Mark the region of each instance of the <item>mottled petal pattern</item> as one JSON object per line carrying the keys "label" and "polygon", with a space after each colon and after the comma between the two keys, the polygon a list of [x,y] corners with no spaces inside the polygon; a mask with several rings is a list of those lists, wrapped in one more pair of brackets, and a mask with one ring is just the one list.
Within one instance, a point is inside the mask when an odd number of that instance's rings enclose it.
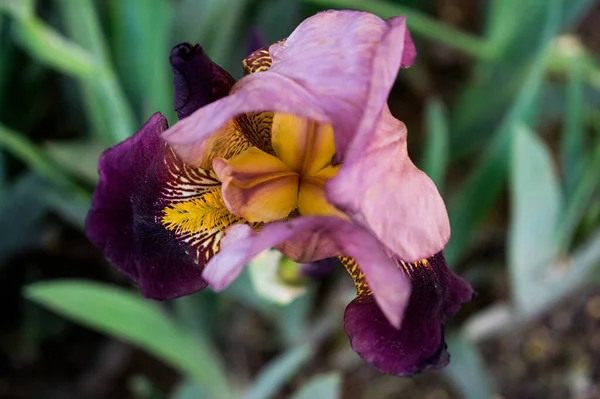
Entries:
{"label": "mottled petal pattern", "polygon": [[363,287],[363,295],[359,294],[347,307],[344,318],[344,325],[353,349],[362,357],[383,372],[401,376],[409,376],[426,369],[443,367],[449,362],[449,356],[446,350],[443,325],[444,320],[457,312],[462,304],[470,300],[472,296],[472,290],[467,283],[448,269],[442,253],[412,264],[399,263],[412,281],[412,290],[400,329],[394,328],[384,315],[370,292]]}

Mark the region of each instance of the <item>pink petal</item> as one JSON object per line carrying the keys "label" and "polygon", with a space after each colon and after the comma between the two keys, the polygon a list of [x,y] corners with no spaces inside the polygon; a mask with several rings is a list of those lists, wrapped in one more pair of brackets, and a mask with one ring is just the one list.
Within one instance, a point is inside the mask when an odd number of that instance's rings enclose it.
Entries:
{"label": "pink petal", "polygon": [[244,77],[233,88],[230,96],[205,106],[167,131],[163,136],[186,162],[194,164],[195,155],[189,148],[200,148],[205,139],[238,114],[265,110],[289,113],[309,118],[317,122],[330,124],[334,127],[336,147],[340,159],[345,159],[345,151],[356,135],[372,130],[379,114],[385,104],[399,68],[408,66],[415,56],[415,50],[407,30],[404,17],[396,17],[385,21],[371,14],[354,11],[330,11],[317,14],[301,23],[283,44],[275,44],[270,47],[273,64],[269,70]]}
{"label": "pink petal", "polygon": [[450,227],[447,213],[443,200],[431,179],[414,165],[408,156],[406,141],[407,131],[405,125],[393,117],[386,107],[382,113],[377,126],[371,133],[353,143],[349,150],[352,155],[343,165],[336,177],[327,183],[326,188],[329,201],[356,221],[368,228],[398,257],[407,262],[413,262],[430,256],[442,250],[450,237]]}
{"label": "pink petal", "polygon": [[379,242],[365,229],[335,217],[300,217],[289,221],[266,224],[257,234],[249,225],[237,225],[230,227],[221,243],[221,251],[213,257],[204,269],[203,276],[209,283],[213,289],[218,291],[227,287],[241,272],[245,264],[261,252],[277,245],[283,241],[293,239],[308,231],[313,235],[330,236],[340,250],[336,255],[342,254],[353,257],[359,263],[383,313],[394,327],[399,327],[410,295],[410,282],[406,275],[398,268],[396,262],[387,255]]}

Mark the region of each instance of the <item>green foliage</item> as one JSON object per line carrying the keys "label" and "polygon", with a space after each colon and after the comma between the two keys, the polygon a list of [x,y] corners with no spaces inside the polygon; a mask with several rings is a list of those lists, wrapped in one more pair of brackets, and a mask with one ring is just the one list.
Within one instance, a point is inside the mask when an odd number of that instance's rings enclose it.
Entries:
{"label": "green foliage", "polygon": [[340,386],[341,384],[341,377],[339,373],[330,373],[330,374],[318,376],[313,378],[309,381],[297,392],[292,397],[292,399],[337,399],[341,398]]}
{"label": "green foliage", "polygon": [[[258,27],[269,43],[287,36],[308,12],[333,7],[365,10],[386,17],[404,14],[420,51],[419,64],[399,77],[424,101],[423,129],[409,125],[409,136],[422,144],[421,165],[447,199],[453,234],[445,253],[450,264],[458,269],[471,269],[467,255],[479,245],[474,238],[483,236],[482,223],[493,223],[505,232],[507,266],[512,300],[507,312],[514,322],[527,323],[566,295],[589,283],[600,262],[600,219],[594,211],[600,186],[600,116],[595,109],[599,104],[600,68],[593,54],[575,36],[559,37],[592,5],[592,0],[490,0],[485,3],[485,19],[478,34],[470,33],[434,14],[436,2],[409,0],[155,0],[150,8],[144,0],[55,0],[38,4],[32,0],[0,0],[0,264],[29,245],[47,214],[52,213],[82,231],[97,175],[96,162],[102,150],[130,136],[153,112],[160,111],[174,124],[169,49],[175,42],[201,42],[210,56],[237,77],[241,76],[240,60],[247,52],[249,28]],[[83,281],[37,282],[25,288],[26,298],[73,321],[139,347],[178,370],[185,378],[169,397],[173,399],[233,398],[268,399],[294,388],[293,399],[341,398],[341,370],[322,375],[305,366],[315,359],[319,342],[342,320],[339,306],[321,306],[322,294],[312,287],[285,307],[256,292],[247,271],[223,294],[203,293],[175,300],[173,319],[158,305],[117,287]],[[270,338],[264,345],[279,352],[251,379],[249,369],[237,375],[227,374],[216,349],[224,319],[233,306],[263,321]],[[16,70],[23,81],[49,68],[61,74],[57,101],[66,108],[58,130],[40,138],[29,124],[12,126],[7,106],[16,96],[10,90]],[[449,334],[448,343],[453,360],[445,373],[465,399],[488,398],[497,393],[495,384],[475,346],[460,327]],[[449,98],[444,87],[438,87],[429,64],[449,55],[469,64],[469,76]],[[23,358],[32,358],[44,339],[42,309],[27,302],[22,347]],[[145,376],[132,381],[139,399],[164,397]],[[547,134],[549,124],[559,122],[560,138]],[[35,114],[29,108],[17,117],[27,122]],[[480,274],[488,278],[488,260],[483,258]],[[509,195],[508,213],[503,209],[503,197]],[[40,78],[32,90],[45,91]]]}
{"label": "green foliage", "polygon": [[422,165],[422,169],[434,182],[441,192],[444,182],[444,175],[447,169],[449,156],[448,139],[449,134],[445,107],[439,99],[434,99],[427,103],[426,117],[427,135],[423,160]]}
{"label": "green foliage", "polygon": [[314,344],[307,343],[291,349],[290,349],[275,359],[263,369],[256,379],[249,392],[244,395],[243,399],[270,399],[293,375],[299,371],[300,367],[306,363],[314,353]]}
{"label": "green foliage", "polygon": [[450,335],[447,339],[448,349],[452,355],[452,360],[445,372],[450,378],[456,386],[464,399],[469,399],[492,398],[496,392],[491,378],[482,360],[474,343],[467,338],[464,333],[458,332]]}
{"label": "green foliage", "polygon": [[27,298],[78,322],[129,342],[146,350],[184,373],[197,384],[217,397],[225,399],[231,397],[221,361],[208,344],[197,335],[193,336],[179,328],[157,305],[118,288],[97,283],[76,280],[66,281],[56,281],[36,283],[27,287],[25,293]]}
{"label": "green foliage", "polygon": [[556,232],[559,227],[559,216],[564,206],[564,201],[559,181],[548,149],[533,132],[523,125],[516,125],[512,147],[511,176],[511,199],[512,217],[509,238],[509,264],[513,281],[515,304],[521,312],[534,313],[556,294],[544,285],[544,279],[551,267],[556,264],[558,253],[557,236]]}

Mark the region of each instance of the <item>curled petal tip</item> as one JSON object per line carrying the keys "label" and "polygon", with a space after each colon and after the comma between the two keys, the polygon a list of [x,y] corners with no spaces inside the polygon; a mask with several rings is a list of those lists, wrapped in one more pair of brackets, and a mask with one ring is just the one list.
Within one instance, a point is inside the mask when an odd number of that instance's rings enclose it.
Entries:
{"label": "curled petal tip", "polygon": [[180,43],[172,48],[170,58],[170,62],[172,66],[177,66],[185,63],[189,61],[196,56],[202,56],[204,53],[202,46],[198,45],[192,45],[188,43]]}
{"label": "curled petal tip", "polygon": [[230,75],[211,60],[200,45],[192,45],[188,43],[181,43],[172,48],[169,60],[173,69],[175,94],[174,99],[174,105],[180,119],[185,118],[203,106],[228,94],[235,81]]}

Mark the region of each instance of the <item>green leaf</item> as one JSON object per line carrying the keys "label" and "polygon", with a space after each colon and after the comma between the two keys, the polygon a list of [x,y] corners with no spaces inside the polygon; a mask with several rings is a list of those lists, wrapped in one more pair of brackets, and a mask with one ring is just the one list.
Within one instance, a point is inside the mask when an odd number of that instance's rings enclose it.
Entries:
{"label": "green leaf", "polygon": [[494,398],[496,391],[492,382],[493,381],[483,361],[475,344],[470,341],[464,334],[455,332],[447,337],[448,350],[452,355],[450,363],[444,372],[458,389],[463,399],[471,399]]}
{"label": "green leaf", "polygon": [[[600,169],[600,140],[598,140],[591,156],[582,169],[582,174],[576,187],[566,206],[566,211],[562,220],[559,241],[561,249],[566,252],[573,240],[577,227],[583,218],[596,192],[600,186],[600,179],[598,179],[598,172]],[[600,133],[600,119],[598,117],[594,126],[597,133]]]}
{"label": "green leaf", "polygon": [[37,175],[32,173],[29,173],[24,176],[19,178],[15,183],[7,188],[0,198],[0,264],[15,251],[20,250],[31,237],[39,220],[46,214],[47,210],[46,204],[40,200],[39,192],[39,188],[47,183]]}
{"label": "green leaf", "polygon": [[584,78],[583,73],[583,62],[580,57],[571,57],[571,61],[569,69],[569,81],[567,87],[565,119],[562,135],[562,158],[566,192],[568,197],[572,196],[582,171],[584,156],[584,113],[583,92],[584,86],[583,82]]}
{"label": "green leaf", "polygon": [[543,83],[544,71],[549,51],[544,51],[538,55],[535,62],[530,68],[528,75],[516,99],[497,130],[490,145],[484,152],[478,165],[467,179],[456,195],[450,199],[449,210],[450,219],[453,230],[451,238],[445,250],[445,254],[449,264],[453,265],[459,258],[470,243],[472,233],[477,223],[484,217],[494,204],[503,187],[508,169],[508,159],[506,154],[510,153],[512,137],[515,130],[515,126],[525,120],[531,119],[537,104],[537,100]]}
{"label": "green leaf", "polygon": [[173,19],[173,2],[168,0],[155,0],[150,8],[145,0],[128,0],[126,1],[111,1],[109,5],[112,27],[112,40],[116,64],[122,81],[139,114],[145,119],[154,112],[162,112],[169,120],[174,121],[172,73],[168,61],[169,52],[174,43],[170,41],[170,32]]}
{"label": "green leaf", "polygon": [[279,40],[288,36],[301,21],[301,0],[267,0],[262,2],[264,5],[258,9],[258,13],[255,24],[264,36],[266,43],[274,43]]}
{"label": "green leaf", "polygon": [[[564,0],[550,0],[546,1],[530,0],[508,0],[506,5],[500,7],[502,12],[497,18],[497,24],[509,24],[515,31],[511,33],[495,33],[495,35],[509,35],[507,41],[500,50],[500,56],[492,62],[483,59],[474,69],[472,82],[460,96],[452,113],[450,147],[453,158],[463,157],[482,147],[494,132],[489,127],[500,124],[505,113],[511,109],[515,96],[518,96],[527,79],[529,67],[547,47],[564,26],[562,7]],[[502,11],[502,7],[511,9]],[[502,2],[506,0],[495,0]]]}
{"label": "green leaf", "polygon": [[90,79],[97,70],[95,63],[90,54],[81,47],[65,38],[58,33],[35,16],[28,18],[22,18],[16,21],[14,29],[18,43],[26,49],[32,57],[49,66],[74,77],[86,79]]}
{"label": "green leaf", "polygon": [[191,382],[185,381],[178,385],[172,394],[171,393],[170,399],[213,399],[206,391],[198,387]]}
{"label": "green leaf", "polygon": [[543,277],[556,262],[558,254],[557,232],[560,228],[559,217],[563,210],[564,202],[559,181],[548,148],[533,132],[523,125],[518,125],[516,129],[512,148],[511,173],[511,219],[510,223],[508,252],[514,299],[518,310],[527,314],[536,312],[555,294],[542,285]]}
{"label": "green leaf", "polygon": [[83,232],[86,218],[91,205],[91,194],[84,197],[78,196],[74,196],[70,193],[60,190],[53,186],[47,184],[38,188],[37,195],[41,201],[66,222]]}
{"label": "green leaf", "polygon": [[25,297],[79,323],[126,341],[145,350],[186,374],[194,383],[210,392],[216,398],[227,398],[231,397],[221,362],[209,344],[179,329],[154,302],[140,298],[122,289],[102,284],[78,280],[57,280],[49,282],[42,282],[29,285],[25,290]]}
{"label": "green leaf", "polygon": [[[205,31],[202,37],[210,37],[208,52],[213,60],[217,63],[224,66],[226,70],[234,71],[234,76],[237,77],[236,70],[240,72],[241,59],[247,54],[249,26],[245,22],[245,11],[251,0],[218,0],[219,18],[214,19],[210,24],[214,30],[209,32]],[[218,27],[214,26],[218,23]]]}
{"label": "green leaf", "polygon": [[276,320],[279,330],[287,344],[297,344],[306,338],[310,313],[314,303],[315,293],[314,287],[308,287],[307,292],[297,298],[287,306],[276,308]]}
{"label": "green leaf", "polygon": [[314,348],[312,344],[307,343],[287,351],[270,362],[259,374],[249,392],[244,397],[244,399],[268,399],[273,397],[299,370],[304,364],[308,362],[314,353]]}
{"label": "green leaf", "polygon": [[326,7],[335,7],[347,9],[355,9],[370,12],[383,18],[387,18],[400,15],[405,15],[407,19],[407,25],[415,34],[423,36],[464,52],[474,57],[478,58],[493,59],[496,55],[496,49],[485,40],[461,31],[416,10],[405,6],[401,6],[387,1],[377,0],[306,0],[307,2],[312,3]]}
{"label": "green leaf", "polygon": [[61,189],[65,189],[71,193],[81,198],[88,198],[89,194],[86,190],[82,188],[71,179],[71,177],[64,173],[62,169],[58,167],[52,162],[48,158],[43,152],[39,150],[35,144],[31,142],[22,134],[0,125],[0,147],[4,148],[7,152],[19,159],[31,169],[55,184]]}
{"label": "green leaf", "polygon": [[173,32],[171,40],[172,43],[188,42],[191,43],[201,43],[204,47],[208,37],[208,33],[211,29],[211,24],[218,22],[218,5],[223,1],[217,0],[206,0],[202,1],[194,0],[180,0],[174,4],[174,20],[178,22],[173,26]]}
{"label": "green leaf", "polygon": [[68,171],[73,175],[83,179],[91,184],[96,184],[98,180],[98,160],[102,152],[106,149],[104,145],[96,141],[84,140],[71,140],[73,141],[50,142],[46,143],[46,153],[55,164]]}
{"label": "green leaf", "polygon": [[16,18],[20,18],[25,19],[29,17],[33,14],[34,8],[34,0],[0,0],[0,11],[5,11],[13,14]]}
{"label": "green leaf", "polygon": [[72,37],[91,52],[97,64],[95,75],[91,78],[80,81],[88,114],[93,123],[93,130],[97,137],[109,144],[114,144],[125,139],[134,133],[138,124],[131,108],[116,77],[115,73],[111,64],[104,36],[100,24],[96,9],[92,0],[79,0],[75,2],[64,0],[58,1],[67,30]]}
{"label": "green leaf", "polygon": [[446,112],[443,104],[439,99],[435,98],[427,101],[426,118],[426,126],[427,132],[424,157],[422,164],[422,169],[434,182],[440,191],[442,191],[445,175],[448,164],[449,153],[448,142],[448,124],[446,116]]}
{"label": "green leaf", "polygon": [[337,399],[341,398],[341,375],[338,373],[331,373],[312,378],[312,379],[292,396],[292,399]]}

